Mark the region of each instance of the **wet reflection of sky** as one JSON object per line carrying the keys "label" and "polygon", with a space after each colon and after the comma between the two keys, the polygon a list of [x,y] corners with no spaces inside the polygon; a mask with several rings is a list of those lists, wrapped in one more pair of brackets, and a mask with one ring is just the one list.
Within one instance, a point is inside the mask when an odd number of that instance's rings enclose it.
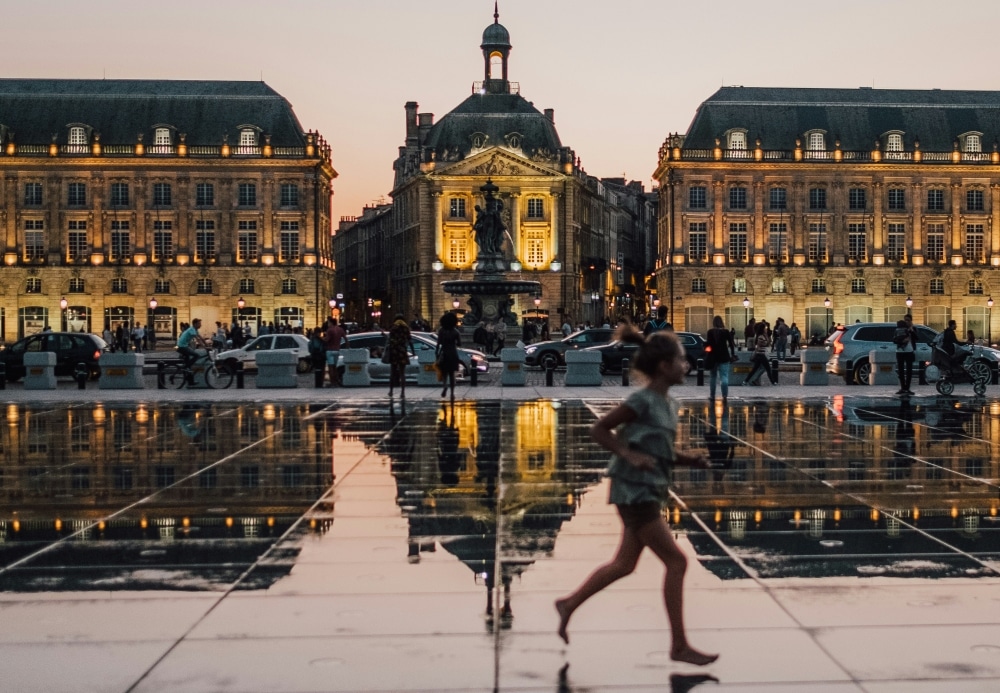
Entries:
{"label": "wet reflection of sky", "polygon": [[[550,561],[561,534],[569,548],[581,537],[571,523],[584,504],[605,504],[602,474],[608,456],[588,439],[588,425],[615,402],[477,402],[440,407],[425,402],[408,408],[246,404],[36,407],[9,404],[0,438],[0,590],[53,591],[100,589],[248,590],[279,586],[290,572],[335,571],[324,557],[336,554],[342,563],[353,555],[412,565],[440,586],[475,583],[486,612],[503,620],[510,616],[511,589],[521,575]],[[668,512],[675,525],[684,530],[706,568],[722,579],[848,576],[951,577],[997,576],[998,554],[998,470],[994,446],[1000,434],[1000,409],[995,405],[955,400],[900,402],[838,398],[830,402],[741,403],[725,409],[698,403],[682,410],[681,445],[708,448],[715,468],[709,471],[680,470]]]}

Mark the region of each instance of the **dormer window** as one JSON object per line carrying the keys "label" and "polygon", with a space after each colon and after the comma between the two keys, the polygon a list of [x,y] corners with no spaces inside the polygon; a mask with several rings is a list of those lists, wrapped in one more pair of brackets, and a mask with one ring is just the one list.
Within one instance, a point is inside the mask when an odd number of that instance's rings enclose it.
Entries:
{"label": "dormer window", "polygon": [[68,139],[68,153],[86,153],[88,148],[88,139],[86,129],[81,126],[73,126],[69,128]]}
{"label": "dormer window", "polygon": [[981,140],[981,134],[971,134],[971,133],[964,136],[965,143],[964,150],[967,153],[979,153],[982,151]]}
{"label": "dormer window", "polygon": [[733,150],[746,150],[747,146],[746,135],[745,131],[734,131],[729,133],[728,142],[728,149]]}
{"label": "dormer window", "polygon": [[810,151],[824,151],[826,150],[824,133],[820,132],[812,132],[808,134],[807,149]]}
{"label": "dormer window", "polygon": [[902,135],[899,133],[892,133],[887,136],[886,143],[886,152],[903,152],[903,144]]}
{"label": "dormer window", "polygon": [[172,134],[170,128],[166,127],[155,127],[154,132],[153,146],[150,153],[159,154],[168,154],[173,153],[172,142]]}
{"label": "dormer window", "polygon": [[255,130],[248,128],[243,128],[240,133],[240,147],[257,147],[257,133]]}

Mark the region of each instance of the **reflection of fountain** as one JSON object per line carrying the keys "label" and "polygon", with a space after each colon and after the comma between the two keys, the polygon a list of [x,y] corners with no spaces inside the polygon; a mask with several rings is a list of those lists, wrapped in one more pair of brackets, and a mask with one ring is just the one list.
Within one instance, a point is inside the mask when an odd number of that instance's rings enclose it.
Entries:
{"label": "reflection of fountain", "polygon": [[510,237],[501,218],[503,203],[493,195],[498,189],[489,178],[480,189],[484,194],[484,207],[476,206],[475,238],[478,249],[474,277],[470,280],[454,280],[441,282],[445,291],[453,295],[469,295],[468,304],[470,308],[463,320],[464,325],[475,325],[482,321],[493,323],[502,320],[511,325],[516,324],[516,316],[511,310],[511,294],[541,294],[541,284],[535,281],[505,279],[506,262],[502,249],[504,236]]}

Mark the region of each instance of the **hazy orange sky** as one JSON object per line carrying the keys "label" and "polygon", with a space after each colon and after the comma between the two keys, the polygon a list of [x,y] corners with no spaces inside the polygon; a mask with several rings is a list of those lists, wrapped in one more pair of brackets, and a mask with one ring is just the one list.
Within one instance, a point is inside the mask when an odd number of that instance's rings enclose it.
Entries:
{"label": "hazy orange sky", "polygon": [[[923,0],[843,0],[833,3],[798,0],[675,2],[670,0],[500,0],[500,20],[511,33],[510,80],[520,82],[521,94],[539,109],[553,108],[562,143],[575,149],[588,173],[599,176],[626,176],[650,185],[658,148],[669,132],[686,130],[697,106],[723,84],[754,86],[1000,89],[992,70],[995,52],[989,33],[1000,20],[1000,3],[995,0],[953,0],[945,4]],[[404,102],[412,100],[439,119],[463,100],[483,73],[480,43],[483,29],[493,21],[493,0],[173,0],[169,2],[94,0],[83,4],[62,0],[7,1],[0,53],[8,77],[210,79],[264,80],[292,103],[304,128],[319,130],[332,145],[336,170],[334,217],[359,214],[363,206],[387,195],[393,182],[391,164],[404,138]]]}

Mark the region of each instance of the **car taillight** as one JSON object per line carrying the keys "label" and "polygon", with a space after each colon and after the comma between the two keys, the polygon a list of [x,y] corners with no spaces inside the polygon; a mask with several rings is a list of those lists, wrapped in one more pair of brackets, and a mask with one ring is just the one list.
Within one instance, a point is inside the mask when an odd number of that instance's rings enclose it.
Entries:
{"label": "car taillight", "polygon": [[838,332],[834,337],[832,342],[833,350],[834,355],[838,355],[842,353],[844,349],[843,343],[841,342],[842,332]]}
{"label": "car taillight", "polygon": [[94,352],[93,356],[93,360],[98,361],[100,357],[101,353],[98,349],[97,351]]}

